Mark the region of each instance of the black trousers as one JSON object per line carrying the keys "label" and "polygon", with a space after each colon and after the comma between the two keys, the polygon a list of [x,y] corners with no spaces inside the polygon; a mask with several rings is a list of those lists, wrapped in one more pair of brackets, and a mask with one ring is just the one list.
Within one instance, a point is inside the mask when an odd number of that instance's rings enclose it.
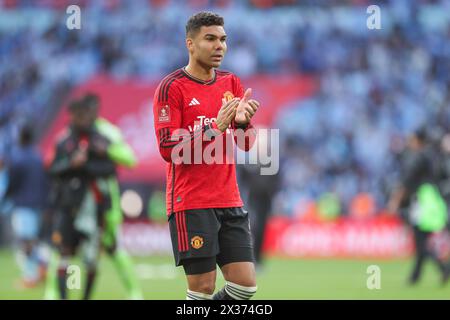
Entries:
{"label": "black trousers", "polygon": [[270,197],[271,196],[252,195],[249,196],[248,205],[250,213],[250,218],[251,230],[253,242],[255,261],[257,265],[261,265],[263,262],[262,252],[264,240],[264,236],[268,219],[270,215],[272,201]]}
{"label": "black trousers", "polygon": [[432,233],[423,231],[418,228],[419,227],[414,226],[413,228],[415,245],[415,259],[414,266],[412,272],[410,276],[410,282],[413,283],[417,282],[420,278],[423,269],[423,265],[427,258],[430,258],[438,267],[443,276],[445,275],[446,271],[446,266],[442,260],[440,260],[436,253],[428,248],[428,241]]}

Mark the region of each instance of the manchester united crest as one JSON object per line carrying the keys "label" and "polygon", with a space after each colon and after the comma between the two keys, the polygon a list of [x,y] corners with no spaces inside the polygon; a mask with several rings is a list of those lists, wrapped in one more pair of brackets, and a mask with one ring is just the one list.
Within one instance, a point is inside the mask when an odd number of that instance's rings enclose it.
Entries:
{"label": "manchester united crest", "polygon": [[230,91],[226,91],[223,96],[223,98],[224,98],[226,102],[228,102],[234,98],[233,92],[232,94]]}
{"label": "manchester united crest", "polygon": [[195,236],[191,238],[191,246],[195,249],[200,249],[203,245],[204,241],[202,237],[198,236]]}

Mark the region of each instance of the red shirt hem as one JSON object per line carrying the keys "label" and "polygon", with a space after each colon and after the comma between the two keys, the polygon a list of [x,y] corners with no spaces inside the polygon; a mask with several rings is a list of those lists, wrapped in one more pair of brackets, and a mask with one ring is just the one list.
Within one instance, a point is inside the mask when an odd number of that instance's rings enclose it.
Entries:
{"label": "red shirt hem", "polygon": [[[178,212],[188,210],[200,209],[221,208],[240,207],[244,206],[242,201],[237,201],[239,202],[223,203],[212,203],[194,204],[186,206],[174,206],[174,212]],[[168,209],[167,212],[168,217],[171,213]]]}

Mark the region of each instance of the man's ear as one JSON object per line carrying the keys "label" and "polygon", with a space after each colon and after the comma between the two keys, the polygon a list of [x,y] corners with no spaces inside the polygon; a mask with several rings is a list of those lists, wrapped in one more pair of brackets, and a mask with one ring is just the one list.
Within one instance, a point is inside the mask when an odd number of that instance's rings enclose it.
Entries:
{"label": "man's ear", "polygon": [[193,44],[194,46],[192,38],[186,38],[186,46],[189,52],[192,52],[193,48]]}

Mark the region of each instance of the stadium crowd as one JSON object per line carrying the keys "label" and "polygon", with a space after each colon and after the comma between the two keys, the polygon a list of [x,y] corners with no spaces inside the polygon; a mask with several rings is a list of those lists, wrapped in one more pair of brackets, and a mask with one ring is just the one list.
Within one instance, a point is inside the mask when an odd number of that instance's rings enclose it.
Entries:
{"label": "stadium crowd", "polygon": [[260,1],[82,1],[82,32],[68,32],[65,22],[67,16],[64,8],[28,1],[4,1],[0,3],[7,10],[0,10],[0,137],[0,156],[5,157],[16,139],[18,127],[31,120],[40,134],[52,118],[61,99],[70,89],[99,73],[108,73],[117,78],[136,77],[146,80],[155,80],[187,62],[185,52],[178,47],[184,40],[183,26],[186,16],[205,4],[225,17],[230,50],[223,66],[243,77],[260,73],[303,73],[318,79],[318,91],[306,100],[300,100],[285,108],[273,121],[273,128],[281,128],[281,187],[275,199],[276,212],[294,215],[303,213],[302,204],[319,199],[323,194],[331,192],[336,195],[343,212],[347,212],[356,194],[367,193],[373,197],[376,209],[383,208],[400,171],[397,156],[404,149],[406,135],[421,127],[434,128],[432,135],[439,137],[450,129],[450,1],[395,0],[381,2],[381,30],[371,30],[366,27],[368,1],[333,1],[331,7],[327,1],[280,1],[293,4],[255,10]]}

